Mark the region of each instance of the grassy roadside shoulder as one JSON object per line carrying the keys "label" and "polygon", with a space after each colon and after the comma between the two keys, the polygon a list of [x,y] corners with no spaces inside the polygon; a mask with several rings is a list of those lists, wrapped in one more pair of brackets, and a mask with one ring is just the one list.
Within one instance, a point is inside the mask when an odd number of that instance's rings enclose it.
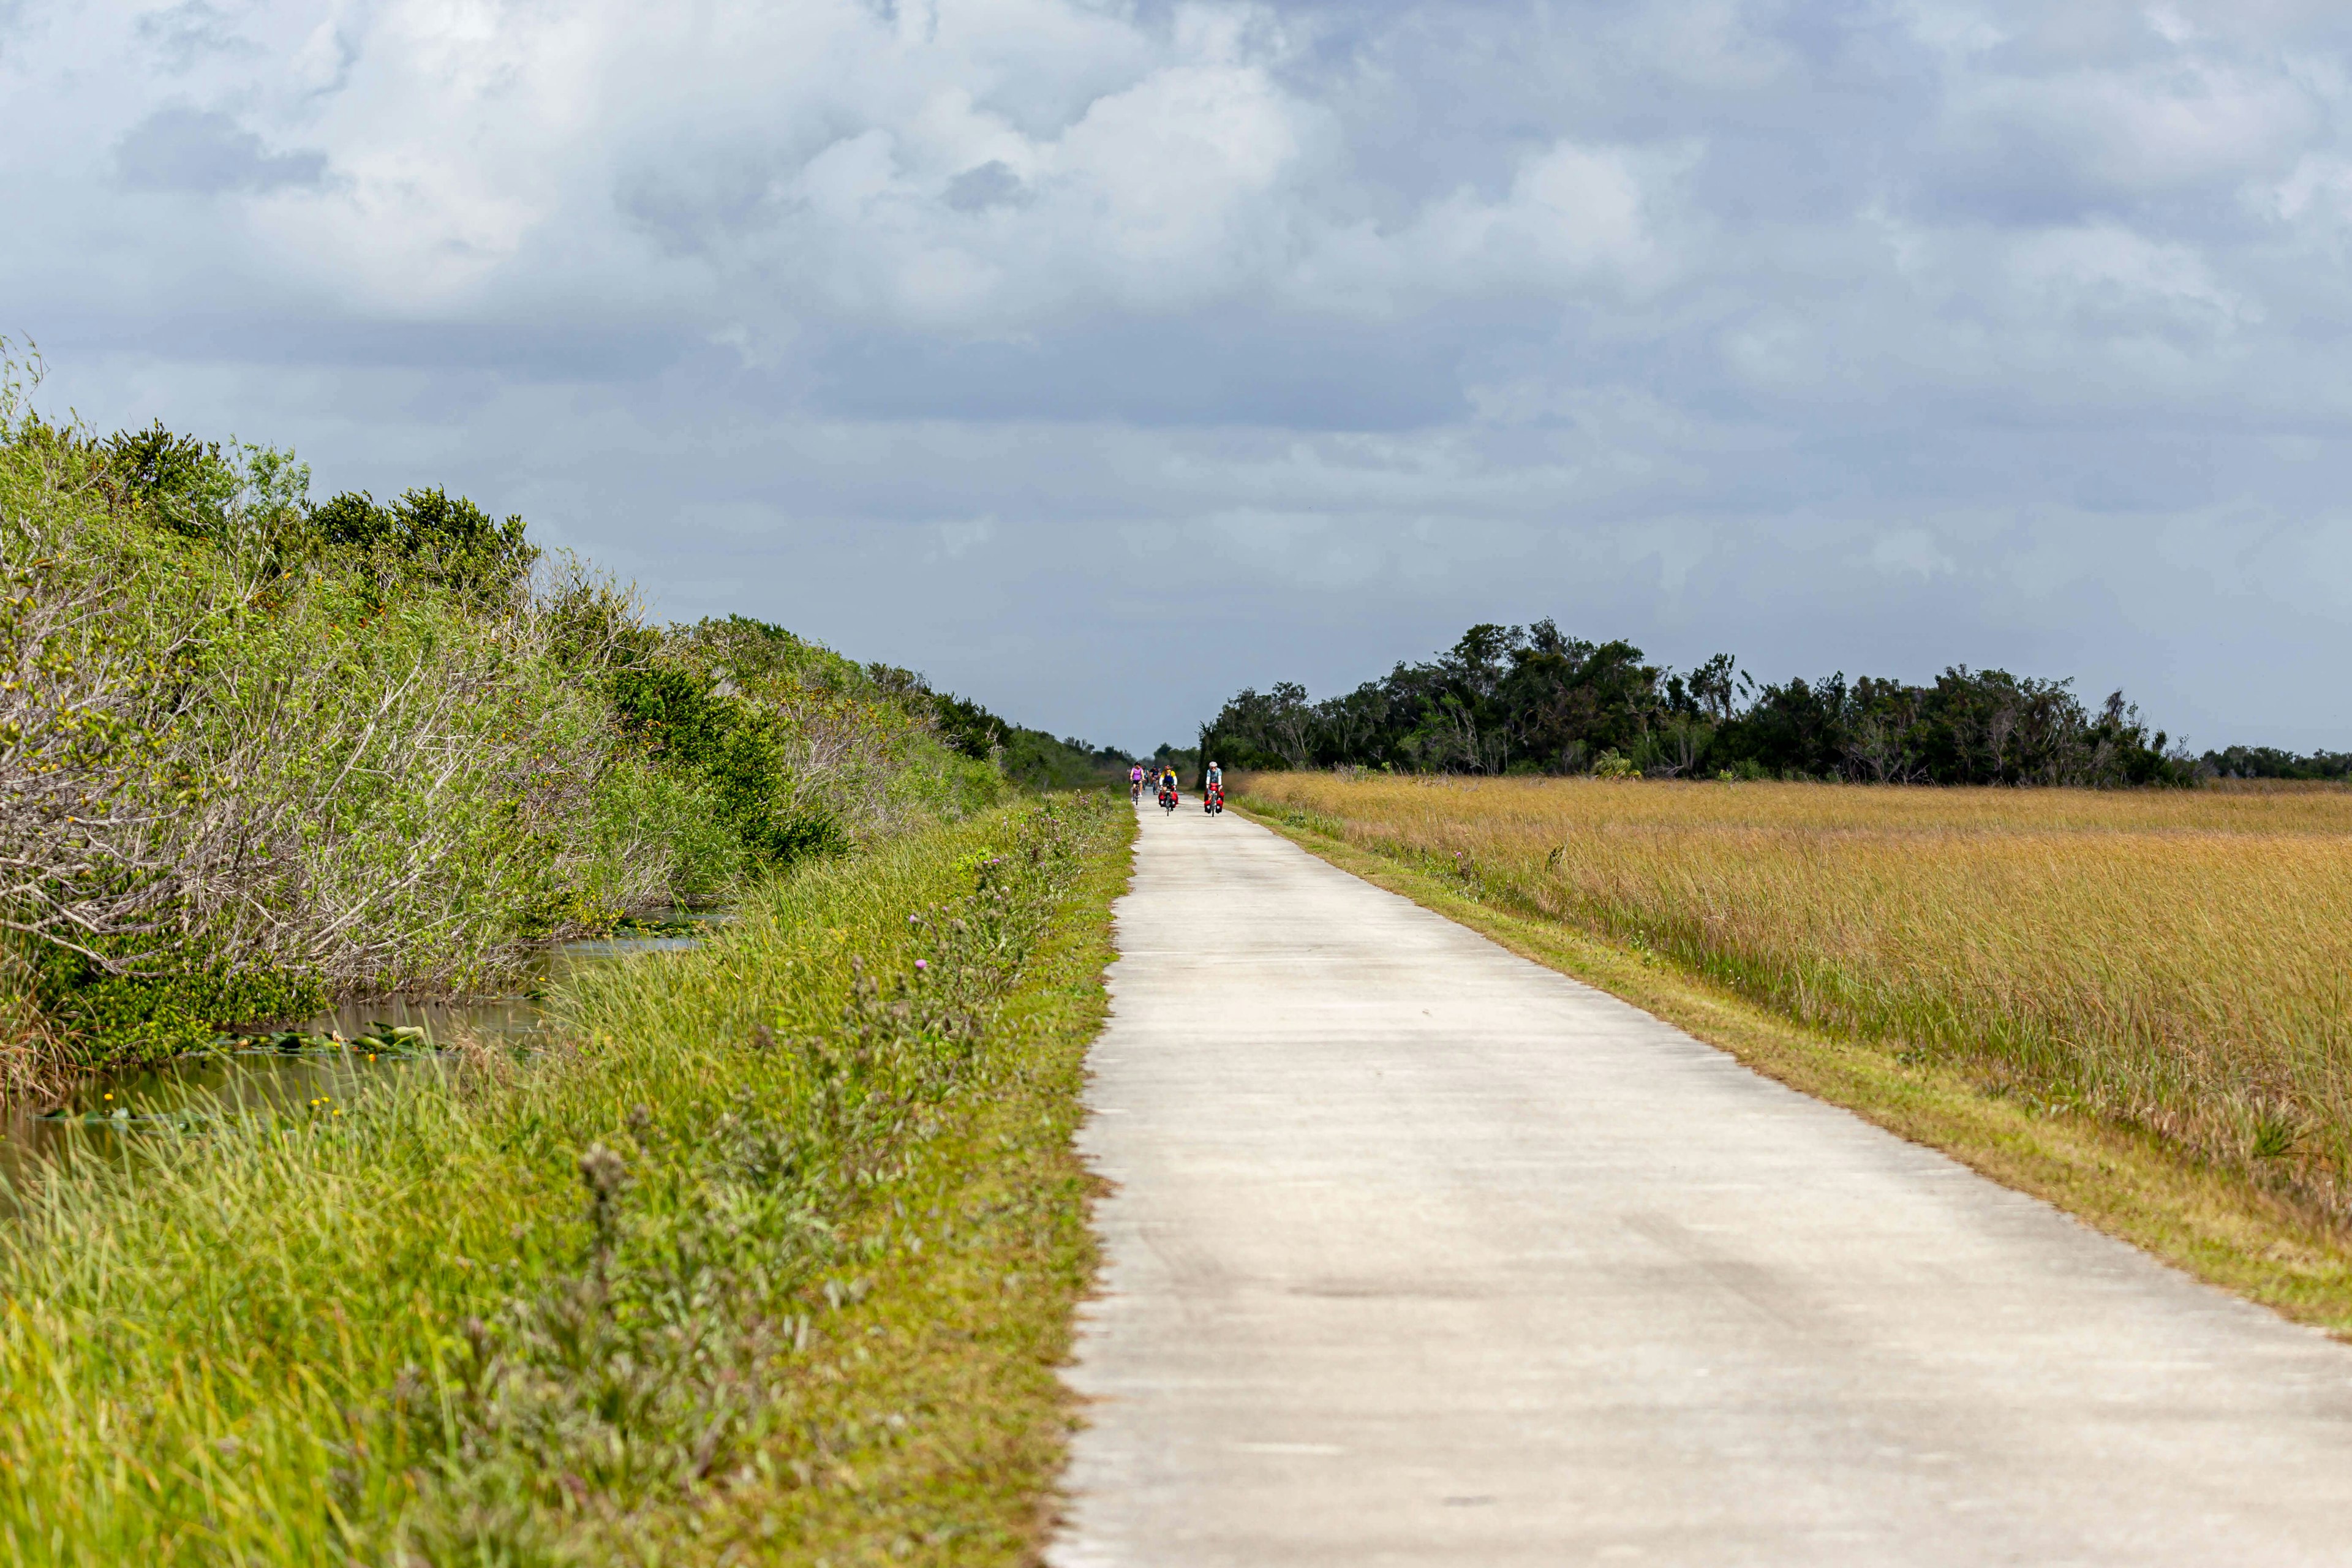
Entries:
{"label": "grassy roadside shoulder", "polygon": [[1652,953],[1606,943],[1559,923],[1498,908],[1437,875],[1331,837],[1305,814],[1240,796],[1234,808],[1336,866],[1481,932],[1517,953],[1604,990],[1724,1050],[1759,1072],[1919,1143],[1934,1147],[1994,1180],[2038,1197],[2198,1277],[2345,1339],[2352,1339],[2352,1247],[2227,1172],[2189,1159],[2148,1138],[2074,1112],[1989,1095],[1958,1072],[1798,1025]]}
{"label": "grassy roadside shoulder", "polygon": [[845,1261],[811,1289],[811,1300],[838,1302],[822,1346],[794,1372],[798,1425],[768,1456],[776,1483],[734,1495],[699,1527],[716,1560],[861,1563],[1014,1564],[1033,1562],[1053,1521],[1051,1491],[1076,1422],[1058,1370],[1068,1356],[1076,1307],[1095,1279],[1097,1249],[1086,1214],[1097,1184],[1072,1144],[1082,1116],[1086,1056],[1108,1011],[1103,974],[1114,957],[1109,910],[1129,881],[1134,818],[1123,809],[1055,913],[1052,925],[992,1021],[997,1050],[955,1115],[932,1132],[895,1178],[871,1191],[844,1238]]}
{"label": "grassy roadside shoulder", "polygon": [[1069,1420],[1055,1372],[1091,1266],[1084,1173],[1071,1148],[1084,1049],[1101,1016],[1110,901],[1126,879],[1131,816],[1100,800],[1066,797],[1002,808],[805,868],[764,890],[703,948],[600,968],[555,999],[576,1044],[526,1061],[483,1050],[292,1107],[228,1115],[79,1157],[25,1194],[0,1248],[0,1560],[24,1563],[469,1564],[1017,1562],[1033,1552]]}

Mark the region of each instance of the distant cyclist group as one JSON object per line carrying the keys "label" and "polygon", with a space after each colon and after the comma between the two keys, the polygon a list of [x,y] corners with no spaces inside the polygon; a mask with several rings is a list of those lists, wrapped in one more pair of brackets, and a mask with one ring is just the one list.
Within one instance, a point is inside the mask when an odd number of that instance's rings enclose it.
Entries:
{"label": "distant cyclist group", "polygon": [[[1139,805],[1148,783],[1165,814],[1172,815],[1181,804],[1181,790],[1174,764],[1163,762],[1156,770],[1149,770],[1139,762],[1130,768],[1130,801]],[[1204,771],[1202,809],[1208,815],[1221,815],[1225,805],[1221,766],[1213,759]]]}

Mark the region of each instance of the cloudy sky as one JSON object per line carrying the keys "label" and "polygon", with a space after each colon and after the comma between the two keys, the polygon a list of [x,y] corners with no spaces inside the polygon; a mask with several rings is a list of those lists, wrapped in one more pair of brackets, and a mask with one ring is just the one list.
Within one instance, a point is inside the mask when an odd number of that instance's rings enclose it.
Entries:
{"label": "cloudy sky", "polygon": [[1446,0],[1446,4],[1125,4],[1111,0],[0,0],[0,332],[37,342],[52,369],[44,397],[102,428],[149,421],[296,447],[328,492],[442,482],[640,582],[668,616],[742,611],[929,675],[1022,721],[1135,747],[1181,739],[1237,685],[1297,678],[1322,693],[1444,646],[1471,620],[1557,619],[1685,667],[1722,647],[1766,678],[1843,669],[1921,678],[1956,661],[2121,686],[2193,742],[2352,747],[2352,9],[2335,0],[2153,5],[2091,0]]}

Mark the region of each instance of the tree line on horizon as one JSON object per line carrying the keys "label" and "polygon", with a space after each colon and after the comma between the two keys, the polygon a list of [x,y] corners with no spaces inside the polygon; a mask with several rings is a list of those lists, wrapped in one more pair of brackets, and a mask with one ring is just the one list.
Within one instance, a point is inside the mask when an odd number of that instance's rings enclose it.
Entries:
{"label": "tree line on horizon", "polygon": [[869,675],[885,685],[927,697],[931,705],[933,721],[941,741],[963,755],[992,763],[1010,780],[1024,786],[1040,789],[1109,787],[1123,778],[1126,771],[1137,759],[1126,751],[1073,736],[1056,737],[1050,732],[1011,723],[977,701],[931,689],[925,676],[900,668],[877,663],[866,666]]}
{"label": "tree line on horizon", "polygon": [[1200,755],[1236,769],[1383,768],[1399,772],[1810,779],[1905,784],[2116,786],[2193,784],[2202,777],[2352,778],[2352,752],[2296,753],[2243,745],[2195,757],[2150,725],[2120,690],[2092,705],[2074,693],[2072,682],[1952,665],[1927,685],[1864,675],[1760,683],[1723,653],[1685,672],[1646,662],[1643,650],[1622,638],[1597,643],[1566,635],[1548,618],[1526,626],[1476,624],[1444,653],[1318,701],[1295,681],[1237,692],[1200,731]]}

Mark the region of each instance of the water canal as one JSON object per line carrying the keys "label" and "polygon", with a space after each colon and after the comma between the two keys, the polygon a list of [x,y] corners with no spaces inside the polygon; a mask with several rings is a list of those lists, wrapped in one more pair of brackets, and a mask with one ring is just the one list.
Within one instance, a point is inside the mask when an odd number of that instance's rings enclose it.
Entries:
{"label": "water canal", "polygon": [[614,936],[557,944],[538,955],[526,972],[526,989],[510,994],[456,998],[394,995],[350,1001],[324,1014],[263,1034],[225,1041],[220,1048],[155,1064],[89,1076],[56,1096],[0,1105],[0,1179],[10,1192],[77,1148],[110,1148],[127,1137],[191,1129],[226,1116],[345,1104],[374,1080],[404,1071],[439,1071],[452,1047],[465,1038],[528,1054],[551,1027],[541,998],[585,968],[648,953],[691,950],[726,914],[663,910]]}

